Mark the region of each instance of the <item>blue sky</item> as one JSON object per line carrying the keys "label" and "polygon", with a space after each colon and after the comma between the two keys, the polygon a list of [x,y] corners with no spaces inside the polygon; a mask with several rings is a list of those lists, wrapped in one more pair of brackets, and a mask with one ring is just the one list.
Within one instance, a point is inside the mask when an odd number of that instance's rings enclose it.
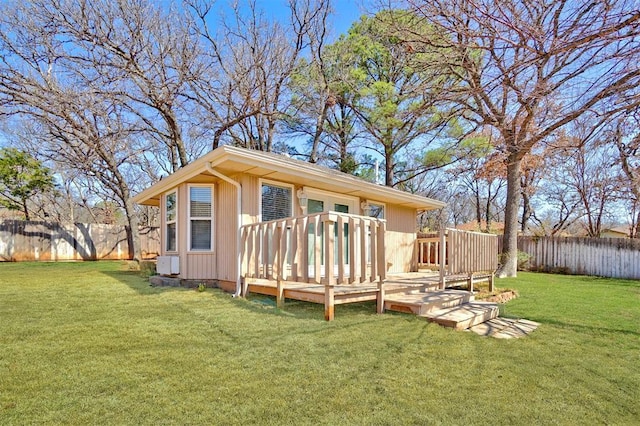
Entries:
{"label": "blue sky", "polygon": [[[364,14],[362,6],[363,0],[334,0],[333,4],[334,8],[334,13],[331,19],[332,33],[330,39],[334,39],[339,35],[346,32],[354,21],[358,20],[361,15]],[[286,21],[288,17],[288,9],[286,0],[256,0],[256,4],[264,11],[266,16],[272,16],[274,19]]]}

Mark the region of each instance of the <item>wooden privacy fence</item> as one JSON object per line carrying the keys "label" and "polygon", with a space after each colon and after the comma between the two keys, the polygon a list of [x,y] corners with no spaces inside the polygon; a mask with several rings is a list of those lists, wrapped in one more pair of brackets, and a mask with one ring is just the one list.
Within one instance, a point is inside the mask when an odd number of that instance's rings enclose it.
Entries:
{"label": "wooden privacy fence", "polygon": [[542,271],[621,278],[640,279],[640,240],[635,239],[613,238],[552,237],[519,236],[518,241],[518,249],[531,257],[521,266],[526,269]]}
{"label": "wooden privacy fence", "polygon": [[251,278],[321,284],[352,284],[384,280],[386,276],[385,245],[385,221],[373,218],[334,212],[326,212],[242,226],[242,277]]}
{"label": "wooden privacy fence", "polygon": [[[0,261],[67,260],[128,259],[130,254],[124,226],[118,225],[76,223],[72,224],[66,224],[30,221],[5,220],[0,223]],[[140,227],[139,232],[142,255],[145,259],[154,258],[159,254],[160,246],[159,228],[155,227]]]}

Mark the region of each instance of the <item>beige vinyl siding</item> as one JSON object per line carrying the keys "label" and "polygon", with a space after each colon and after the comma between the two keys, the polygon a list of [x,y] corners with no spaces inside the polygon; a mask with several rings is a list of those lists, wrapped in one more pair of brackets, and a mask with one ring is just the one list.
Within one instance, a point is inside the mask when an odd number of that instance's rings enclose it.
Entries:
{"label": "beige vinyl siding", "polygon": [[388,272],[392,273],[413,271],[417,270],[417,266],[415,252],[416,228],[416,210],[412,208],[408,208],[390,204],[386,204],[386,209],[385,216],[387,220],[386,246],[385,250],[387,259]]}
{"label": "beige vinyl siding", "polygon": [[387,209],[385,217],[387,221],[387,230],[416,234],[416,219],[417,213],[415,209],[391,204],[386,204]]}
{"label": "beige vinyl siding", "polygon": [[260,188],[259,183],[259,178],[256,176],[244,174],[236,179],[242,184],[242,193],[243,225],[255,223],[257,222],[260,214],[259,207]]}
{"label": "beige vinyl siding", "polygon": [[387,231],[385,241],[386,246],[385,249],[387,260],[387,272],[391,273],[395,273],[415,271],[417,266],[414,259],[415,243],[415,234],[411,234],[392,231]]}
{"label": "beige vinyl siding", "polygon": [[216,274],[216,253],[203,253],[191,252],[186,255],[186,269],[182,277],[186,279],[214,279]]}
{"label": "beige vinyl siding", "polygon": [[[215,216],[215,247],[217,267],[216,275],[211,278],[222,280],[233,281],[237,280],[237,274],[236,270],[237,264],[237,231],[238,227],[237,220],[237,197],[236,188],[232,185],[226,182],[221,181],[216,187]],[[246,187],[243,184],[243,193]]]}

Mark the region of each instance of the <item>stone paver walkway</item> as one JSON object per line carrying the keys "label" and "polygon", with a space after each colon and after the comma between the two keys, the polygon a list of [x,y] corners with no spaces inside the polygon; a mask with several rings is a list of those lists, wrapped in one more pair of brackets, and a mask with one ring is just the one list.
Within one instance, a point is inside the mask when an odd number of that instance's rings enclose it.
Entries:
{"label": "stone paver walkway", "polygon": [[470,328],[469,330],[474,332],[480,335],[506,339],[523,337],[536,330],[539,325],[539,323],[523,319],[495,318]]}

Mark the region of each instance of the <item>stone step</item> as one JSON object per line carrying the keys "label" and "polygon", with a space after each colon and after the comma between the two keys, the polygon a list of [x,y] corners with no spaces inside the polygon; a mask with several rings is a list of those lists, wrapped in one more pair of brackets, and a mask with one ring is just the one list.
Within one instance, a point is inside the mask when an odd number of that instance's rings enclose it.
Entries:
{"label": "stone step", "polygon": [[493,319],[497,317],[499,312],[498,304],[486,302],[471,302],[458,306],[439,309],[420,316],[424,317],[429,321],[437,323],[444,326],[453,328],[457,330],[463,330]]}
{"label": "stone step", "polygon": [[385,295],[384,308],[387,310],[424,315],[446,308],[456,307],[474,300],[473,294],[467,291],[455,290],[439,290],[435,291]]}
{"label": "stone step", "polygon": [[516,319],[496,318],[474,326],[468,329],[480,335],[506,339],[523,337],[534,331],[539,325],[539,323],[523,319]]}

